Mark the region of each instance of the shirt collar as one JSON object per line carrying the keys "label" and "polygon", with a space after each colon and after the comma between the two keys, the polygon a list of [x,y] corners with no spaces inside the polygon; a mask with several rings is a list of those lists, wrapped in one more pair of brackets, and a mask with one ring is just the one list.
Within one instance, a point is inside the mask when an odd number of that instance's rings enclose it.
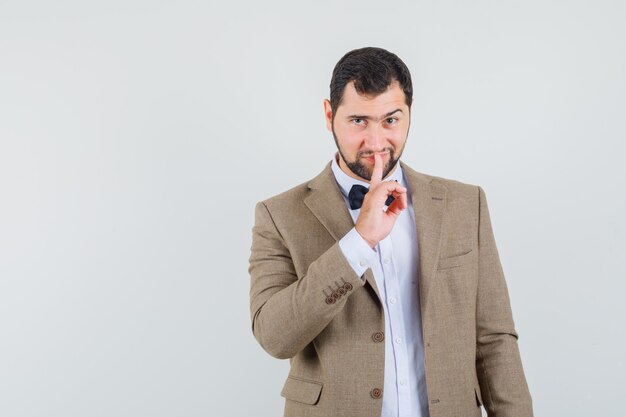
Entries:
{"label": "shirt collar", "polygon": [[[339,156],[337,151],[331,162],[331,167],[337,183],[344,197],[348,199],[349,191],[353,185],[358,184],[366,187],[369,189],[370,185],[368,182],[350,177],[340,168],[337,161]],[[393,170],[383,181],[390,181],[397,180],[399,184],[405,186],[403,173],[399,161],[397,162]]]}

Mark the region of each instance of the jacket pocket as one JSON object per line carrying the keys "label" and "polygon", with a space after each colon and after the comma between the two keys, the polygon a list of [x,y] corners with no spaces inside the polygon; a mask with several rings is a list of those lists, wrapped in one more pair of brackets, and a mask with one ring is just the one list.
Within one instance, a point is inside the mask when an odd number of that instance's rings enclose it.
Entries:
{"label": "jacket pocket", "polygon": [[323,385],[321,382],[289,376],[287,379],[281,392],[281,396],[287,399],[298,402],[311,405],[317,404],[318,403]]}
{"label": "jacket pocket", "polygon": [[468,262],[473,255],[471,248],[468,252],[458,255],[450,257],[444,258],[440,258],[438,262],[437,268],[438,270],[451,268],[455,267],[460,266]]}

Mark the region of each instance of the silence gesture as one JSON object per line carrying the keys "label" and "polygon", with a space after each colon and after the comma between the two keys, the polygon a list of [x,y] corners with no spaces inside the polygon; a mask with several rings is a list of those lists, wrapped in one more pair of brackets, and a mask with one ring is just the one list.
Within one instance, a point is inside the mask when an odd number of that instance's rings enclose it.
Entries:
{"label": "silence gesture", "polygon": [[[373,248],[390,233],[400,213],[407,208],[407,198],[406,189],[398,183],[394,181],[382,182],[383,164],[382,157],[377,153],[374,156],[374,166],[371,178],[369,192],[365,195],[358,219],[355,226],[356,230],[368,243]],[[396,199],[390,205],[386,211],[384,209],[386,200],[390,194]]]}

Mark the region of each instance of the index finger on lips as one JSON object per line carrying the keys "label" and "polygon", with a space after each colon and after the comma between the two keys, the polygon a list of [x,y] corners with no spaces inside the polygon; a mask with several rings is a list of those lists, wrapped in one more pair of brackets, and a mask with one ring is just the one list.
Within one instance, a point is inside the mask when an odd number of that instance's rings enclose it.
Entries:
{"label": "index finger on lips", "polygon": [[379,184],[382,180],[383,166],[382,157],[378,153],[374,153],[374,166],[371,177],[370,184],[370,188],[373,188]]}

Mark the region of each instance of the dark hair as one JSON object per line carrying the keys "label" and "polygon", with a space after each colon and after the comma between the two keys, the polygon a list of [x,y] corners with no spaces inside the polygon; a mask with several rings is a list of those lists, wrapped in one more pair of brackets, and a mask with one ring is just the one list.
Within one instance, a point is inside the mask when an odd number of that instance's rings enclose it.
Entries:
{"label": "dark hair", "polygon": [[353,80],[357,92],[362,95],[378,95],[386,91],[389,86],[395,81],[399,83],[405,95],[405,103],[411,108],[413,92],[410,72],[402,60],[394,54],[384,49],[375,47],[365,47],[347,52],[337,63],[333,71],[330,86],[330,102],[334,117],[336,110],[341,103],[346,85]]}

